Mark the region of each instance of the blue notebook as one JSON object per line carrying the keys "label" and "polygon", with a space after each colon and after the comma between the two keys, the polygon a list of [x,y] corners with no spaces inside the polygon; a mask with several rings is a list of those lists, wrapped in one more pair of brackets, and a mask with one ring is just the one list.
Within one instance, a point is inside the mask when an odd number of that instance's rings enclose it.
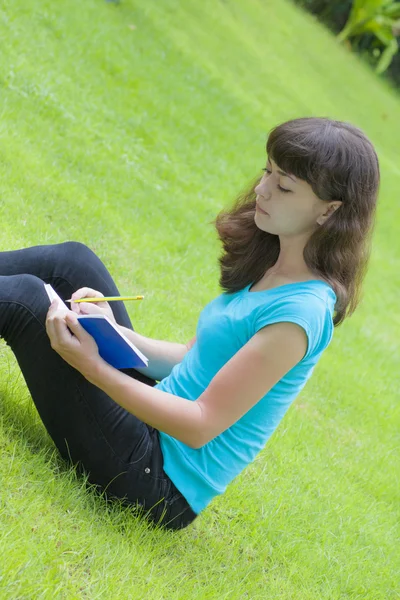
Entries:
{"label": "blue notebook", "polygon": [[[100,356],[107,362],[117,369],[144,367],[148,367],[148,360],[140,351],[124,334],[120,332],[115,324],[106,315],[93,314],[88,315],[77,315],[77,319],[84,329],[93,337],[97,344]],[[45,284],[45,288],[50,300],[58,299],[62,306],[67,310],[69,309],[55,291],[50,284]]]}

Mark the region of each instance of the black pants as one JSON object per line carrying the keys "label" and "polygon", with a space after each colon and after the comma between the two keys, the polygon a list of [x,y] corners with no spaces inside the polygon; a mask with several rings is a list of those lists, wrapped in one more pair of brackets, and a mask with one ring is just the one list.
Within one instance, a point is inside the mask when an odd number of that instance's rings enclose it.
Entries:
{"label": "black pants", "polygon": [[[191,523],[196,516],[182,495],[163,470],[163,460],[158,431],[144,423],[116,403],[101,390],[87,381],[81,374],[62,359],[51,347],[45,328],[45,322],[49,302],[43,283],[50,283],[64,301],[79,287],[89,286],[107,295],[119,295],[118,289],[100,259],[85,245],[73,241],[60,244],[35,247],[0,253],[0,333],[15,355],[41,419],[63,458],[75,464],[88,475],[88,480],[110,497],[116,497],[136,506],[140,506],[149,520],[170,529],[180,529]],[[111,303],[118,324],[133,329],[123,302]],[[130,368],[125,373],[149,385],[154,385],[155,381]]]}

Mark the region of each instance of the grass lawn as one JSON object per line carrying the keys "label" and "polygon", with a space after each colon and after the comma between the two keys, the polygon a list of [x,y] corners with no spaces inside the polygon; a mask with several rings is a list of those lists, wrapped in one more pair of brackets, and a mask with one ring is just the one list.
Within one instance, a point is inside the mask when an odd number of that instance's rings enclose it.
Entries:
{"label": "grass lawn", "polygon": [[0,599],[175,599],[386,600],[399,598],[399,370],[400,208],[400,97],[337,43],[328,32],[286,0],[147,0],[122,0],[119,5],[99,0],[3,0],[0,5],[0,250],[73,239],[88,243],[106,262],[123,293],[145,293],[146,301],[128,306],[135,327],[145,335],[182,342],[192,338],[201,308],[219,293],[217,260],[220,248],[210,221],[264,167],[267,130],[282,120],[310,114],[348,120],[363,128],[374,142],[380,156],[383,180],[371,264],[360,309],[339,328],[315,373],[262,453],[188,529],[178,533],[153,530],[125,509],[105,505],[59,458],[37,415],[10,349],[0,344]]}

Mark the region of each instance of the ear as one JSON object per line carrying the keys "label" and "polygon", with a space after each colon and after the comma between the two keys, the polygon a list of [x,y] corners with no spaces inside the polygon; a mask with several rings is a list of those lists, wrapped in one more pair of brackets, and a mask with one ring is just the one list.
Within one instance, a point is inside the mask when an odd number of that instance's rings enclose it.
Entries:
{"label": "ear", "polygon": [[327,203],[327,207],[326,205],[324,212],[317,219],[317,224],[322,225],[323,225],[330,216],[342,205],[342,201],[334,201]]}

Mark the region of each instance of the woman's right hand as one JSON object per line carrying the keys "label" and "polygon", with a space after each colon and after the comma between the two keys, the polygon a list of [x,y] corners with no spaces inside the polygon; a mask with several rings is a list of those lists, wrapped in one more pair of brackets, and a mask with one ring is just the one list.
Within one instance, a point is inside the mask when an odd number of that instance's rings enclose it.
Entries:
{"label": "woman's right hand", "polygon": [[[108,302],[104,301],[105,302],[88,303],[82,302],[78,303],[72,302],[70,304],[71,310],[79,315],[90,314],[102,314],[108,317],[115,325],[116,323],[113,312]],[[87,298],[99,298],[104,297],[104,294],[91,288],[83,287],[74,292],[71,297],[72,300]]]}

